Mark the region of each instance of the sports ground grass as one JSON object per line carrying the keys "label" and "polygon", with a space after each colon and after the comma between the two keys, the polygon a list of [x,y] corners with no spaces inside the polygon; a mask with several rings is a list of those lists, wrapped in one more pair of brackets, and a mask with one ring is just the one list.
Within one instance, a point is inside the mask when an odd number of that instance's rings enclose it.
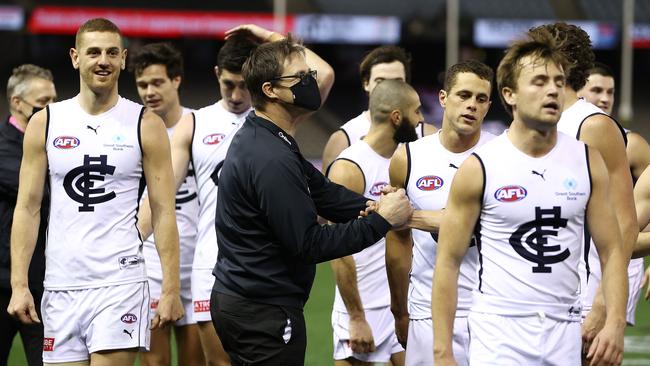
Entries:
{"label": "sports ground grass", "polygon": [[[332,356],[332,336],[330,318],[334,294],[334,280],[328,263],[318,265],[317,277],[314,284],[310,299],[305,309],[305,314],[307,323],[308,341],[305,364],[309,366],[328,366],[333,365]],[[637,325],[626,330],[625,357],[624,365],[635,366],[650,365],[650,304],[641,298],[637,311]],[[20,366],[27,365],[22,349],[22,344],[17,336],[9,358],[8,366]],[[173,359],[175,360],[175,349]],[[178,365],[175,361],[173,365]]]}

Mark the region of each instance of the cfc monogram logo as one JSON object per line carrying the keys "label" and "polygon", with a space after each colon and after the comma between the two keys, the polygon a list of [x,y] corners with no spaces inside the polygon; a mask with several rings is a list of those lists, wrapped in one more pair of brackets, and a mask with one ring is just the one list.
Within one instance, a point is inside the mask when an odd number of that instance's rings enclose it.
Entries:
{"label": "cfc monogram logo", "polygon": [[[510,237],[509,242],[517,253],[525,259],[535,264],[532,268],[532,273],[552,273],[552,268],[548,265],[560,262],[569,257],[570,251],[566,248],[562,251],[560,245],[548,245],[548,236],[557,236],[559,228],[566,228],[568,220],[561,218],[561,207],[555,206],[551,209],[542,209],[539,207],[535,207],[535,219],[520,226]],[[527,233],[528,235],[525,240],[526,247],[521,241]]]}
{"label": "cfc monogram logo", "polygon": [[63,185],[65,190],[69,197],[75,201],[80,203],[79,212],[94,212],[94,205],[109,201],[116,197],[115,192],[105,193],[105,188],[94,188],[96,181],[104,181],[106,175],[113,175],[116,166],[107,165],[107,155],[101,155],[98,157],[91,157],[88,155],[84,155],[84,164],[69,171],[64,178]]}

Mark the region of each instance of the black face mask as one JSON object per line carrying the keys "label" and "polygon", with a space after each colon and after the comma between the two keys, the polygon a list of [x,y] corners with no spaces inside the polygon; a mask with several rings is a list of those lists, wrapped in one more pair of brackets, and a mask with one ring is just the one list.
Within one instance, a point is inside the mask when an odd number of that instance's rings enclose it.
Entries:
{"label": "black face mask", "polygon": [[34,106],[32,108],[32,112],[27,118],[28,120],[35,114],[40,111],[44,109],[44,107]]}
{"label": "black face mask", "polygon": [[315,111],[319,109],[321,105],[321,96],[316,79],[312,75],[308,75],[300,79],[302,80],[289,88],[293,95],[293,105],[312,111]]}
{"label": "black face mask", "polygon": [[397,128],[393,136],[394,141],[398,143],[406,143],[414,141],[418,138],[416,131],[412,126],[409,119],[407,117],[403,117],[402,122]]}
{"label": "black face mask", "polygon": [[25,115],[28,121],[34,114],[44,109],[44,107],[36,106],[28,102],[21,98],[23,102],[29,106],[33,107],[32,108],[31,114],[27,115],[27,114]]}

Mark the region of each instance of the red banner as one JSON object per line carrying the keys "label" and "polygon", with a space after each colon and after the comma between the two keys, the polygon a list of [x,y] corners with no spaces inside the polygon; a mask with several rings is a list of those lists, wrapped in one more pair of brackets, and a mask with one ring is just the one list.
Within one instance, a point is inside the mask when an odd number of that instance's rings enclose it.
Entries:
{"label": "red banner", "polygon": [[[75,7],[41,6],[34,9],[29,20],[28,27],[30,32],[40,34],[75,34],[79,26],[89,19],[100,17],[109,19],[117,25],[125,36],[146,37],[158,37],[171,38],[187,36],[200,37],[223,38],[225,31],[241,24],[254,23],[264,28],[271,29],[275,28],[273,15],[268,13],[222,12],[213,11],[209,12],[195,11],[164,10]],[[293,30],[294,19],[292,15],[287,15],[284,28],[287,32]]]}

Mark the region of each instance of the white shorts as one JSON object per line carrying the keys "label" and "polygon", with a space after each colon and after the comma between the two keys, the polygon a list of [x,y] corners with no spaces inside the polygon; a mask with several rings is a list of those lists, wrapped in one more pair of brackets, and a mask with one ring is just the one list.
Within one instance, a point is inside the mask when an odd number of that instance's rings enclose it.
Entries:
{"label": "white shorts", "polygon": [[365,313],[366,320],[371,328],[376,348],[375,352],[369,353],[356,353],[351,350],[349,342],[349,316],[346,312],[332,311],[332,318],[333,336],[334,344],[334,350],[333,354],[334,360],[344,360],[352,357],[358,360],[366,362],[389,362],[392,355],[404,351],[403,347],[399,343],[395,334],[394,319],[389,307],[366,310]]}
{"label": "white shorts", "polygon": [[[424,319],[410,319],[409,324],[405,366],[432,366],[434,361],[433,354],[433,344],[434,340],[433,336],[432,321],[431,317]],[[456,317],[454,321],[453,338],[453,351],[455,360],[459,366],[469,366],[469,344],[470,338],[467,317]]]}
{"label": "white shorts", "polygon": [[191,289],[193,308],[194,322],[200,322],[211,321],[210,306],[210,301],[212,290],[215,280],[211,269],[193,269],[191,273]]}
{"label": "white shorts", "polygon": [[43,361],[47,363],[71,362],[89,360],[90,354],[100,351],[138,348],[142,351],[149,349],[150,334],[149,327],[149,291],[147,281],[128,284],[79,290],[45,291],[43,297],[41,306],[44,329]]}
{"label": "white shorts", "polygon": [[580,365],[582,346],[580,322],[558,321],[549,318],[543,315],[511,317],[485,313],[471,312],[468,318],[471,337],[470,348],[470,364],[475,365],[513,366],[528,365]]}
{"label": "white shorts", "polygon": [[644,266],[643,257],[638,259],[632,259],[628,268],[629,282],[629,291],[626,320],[629,325],[635,325],[635,315],[636,309],[640,295],[641,287],[640,288],[644,274]]}
{"label": "white shorts", "polygon": [[[177,326],[182,326],[190,324],[196,324],[196,320],[194,318],[194,311],[191,288],[191,267],[187,268],[180,268],[180,286],[181,284],[180,293],[181,301],[183,305],[185,313],[184,317],[173,323]],[[149,277],[148,280],[150,291],[150,318],[153,319],[160,297],[162,284],[160,279],[151,277]]]}

